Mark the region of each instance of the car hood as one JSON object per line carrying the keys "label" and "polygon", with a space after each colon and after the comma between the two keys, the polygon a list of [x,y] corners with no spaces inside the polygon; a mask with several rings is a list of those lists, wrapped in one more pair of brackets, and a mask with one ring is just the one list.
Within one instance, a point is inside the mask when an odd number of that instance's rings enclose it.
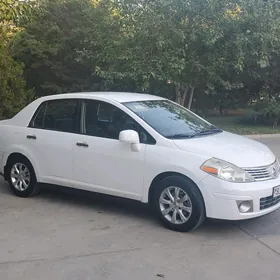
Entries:
{"label": "car hood", "polygon": [[226,161],[236,165],[240,167],[254,167],[263,166],[271,164],[275,161],[275,156],[267,146],[258,142],[242,136],[237,135],[223,131],[225,132],[205,136],[188,139],[173,140],[175,144],[179,149],[193,153],[204,155],[210,158],[215,157]]}

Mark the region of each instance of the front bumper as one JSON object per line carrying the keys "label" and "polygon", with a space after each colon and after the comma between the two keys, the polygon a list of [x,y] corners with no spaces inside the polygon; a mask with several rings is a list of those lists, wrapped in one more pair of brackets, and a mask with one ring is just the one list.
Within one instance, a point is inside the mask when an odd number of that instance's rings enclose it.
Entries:
{"label": "front bumper", "polygon": [[[266,204],[266,209],[261,210],[260,204],[261,206],[260,200],[272,196],[273,188],[280,185],[280,177],[276,179],[249,183],[231,183],[217,178],[210,175],[200,181],[198,185],[203,195],[206,209],[206,215],[210,218],[230,220],[238,220],[254,218],[267,214],[274,211],[280,207],[280,199],[277,199],[276,204]],[[241,201],[252,201],[252,207],[250,212],[242,213],[239,211],[238,204]]]}

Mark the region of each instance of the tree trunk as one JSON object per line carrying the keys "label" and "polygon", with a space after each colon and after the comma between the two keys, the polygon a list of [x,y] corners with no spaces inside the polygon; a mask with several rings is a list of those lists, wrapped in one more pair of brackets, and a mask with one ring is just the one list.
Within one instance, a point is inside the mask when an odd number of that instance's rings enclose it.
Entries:
{"label": "tree trunk", "polygon": [[180,105],[184,106],[185,104],[188,91],[189,88],[186,86],[182,95],[181,101]]}
{"label": "tree trunk", "polygon": [[[185,106],[186,101],[189,88],[188,86],[184,86],[180,85],[181,86],[176,86],[175,91],[176,89],[176,97],[175,102],[183,106]],[[193,93],[193,91],[191,94],[192,97]]]}
{"label": "tree trunk", "polygon": [[175,102],[179,104],[180,104],[181,100],[181,97],[180,92],[176,92],[176,97]]}
{"label": "tree trunk", "polygon": [[187,108],[190,109],[191,109],[193,98],[195,87],[191,87],[190,93],[189,97],[188,104]]}
{"label": "tree trunk", "polygon": [[276,129],[278,126],[278,119],[277,116],[274,120],[273,127],[273,129]]}
{"label": "tree trunk", "polygon": [[179,104],[180,104],[181,100],[180,86],[176,85],[175,86],[175,102]]}
{"label": "tree trunk", "polygon": [[221,99],[219,103],[219,111],[221,116],[223,116],[223,112],[224,114],[223,109],[223,100]]}

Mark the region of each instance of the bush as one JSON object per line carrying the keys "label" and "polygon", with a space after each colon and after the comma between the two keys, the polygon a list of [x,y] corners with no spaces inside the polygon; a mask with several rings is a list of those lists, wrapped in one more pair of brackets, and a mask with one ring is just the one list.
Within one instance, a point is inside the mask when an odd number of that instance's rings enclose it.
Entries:
{"label": "bush", "polygon": [[259,102],[253,107],[251,111],[247,111],[240,119],[239,122],[240,124],[251,125],[266,125],[273,126],[273,129],[274,128],[278,127],[280,120],[280,103],[275,100],[270,100],[272,101],[267,101]]}

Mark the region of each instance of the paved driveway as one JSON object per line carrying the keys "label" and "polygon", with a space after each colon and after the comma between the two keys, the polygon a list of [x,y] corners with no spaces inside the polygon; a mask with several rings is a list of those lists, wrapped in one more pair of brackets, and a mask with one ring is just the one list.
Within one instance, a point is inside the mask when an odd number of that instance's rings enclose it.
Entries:
{"label": "paved driveway", "polygon": [[[6,184],[0,178],[0,280],[16,279],[27,280],[88,280],[99,280],[108,279],[112,280],[193,279],[201,280],[206,279],[244,280],[259,279],[271,280],[280,279],[280,210],[268,215],[257,219],[235,223],[216,221],[209,221],[195,232],[184,234],[174,232],[164,229],[150,216],[147,208],[140,204],[118,199],[107,198],[103,196],[60,189],[45,189],[40,196],[28,199],[17,198],[11,194]],[[270,146],[275,153],[280,157],[280,140],[271,138],[263,141]]]}

